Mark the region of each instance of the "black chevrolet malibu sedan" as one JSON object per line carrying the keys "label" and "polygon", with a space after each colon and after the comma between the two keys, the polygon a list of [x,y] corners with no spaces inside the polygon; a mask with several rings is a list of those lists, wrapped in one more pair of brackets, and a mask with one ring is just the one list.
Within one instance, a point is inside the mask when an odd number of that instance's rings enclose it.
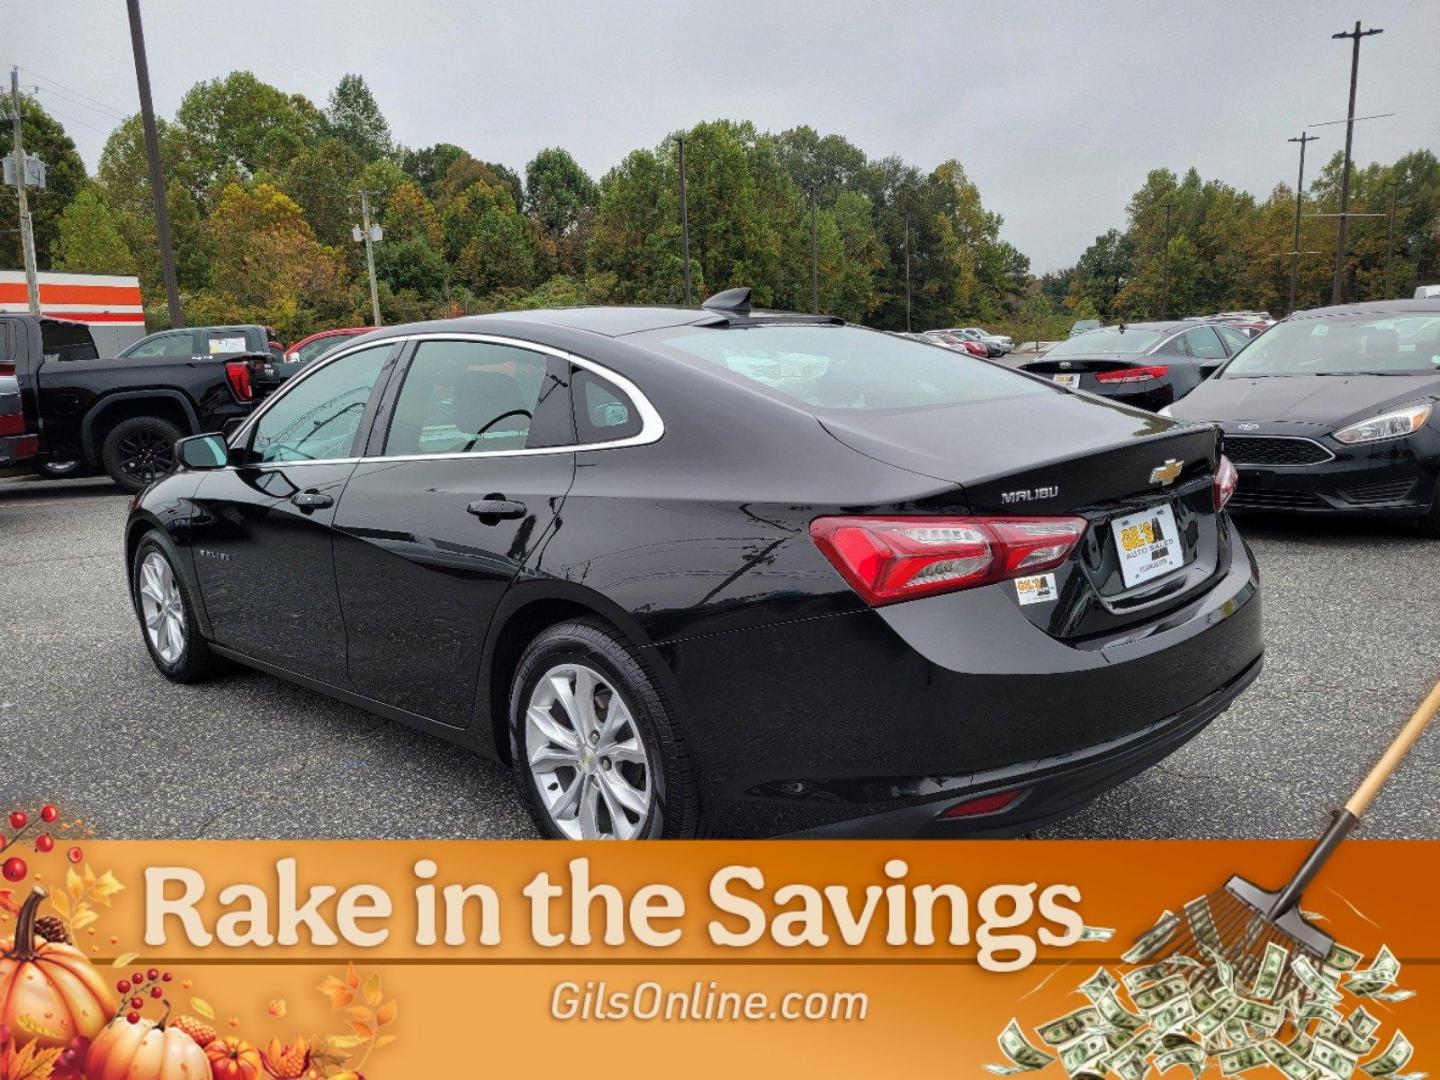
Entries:
{"label": "black chevrolet malibu sedan", "polygon": [[156,667],[171,680],[195,681],[227,659],[261,669],[514,764],[523,800],[549,837],[608,838],[799,834],[952,836],[1022,832],[1141,771],[1195,734],[1257,676],[1263,651],[1255,565],[1224,511],[1231,475],[1213,430],[1102,402],[1005,368],[826,318],[751,312],[747,290],[733,290],[697,309],[609,308],[536,311],[388,328],[350,343],[306,368],[228,437],[198,436],[178,444],[179,469],[137,497],[124,536],[135,608]]}
{"label": "black chevrolet malibu sedan", "polygon": [[1224,450],[1239,472],[1234,509],[1291,513],[1411,518],[1427,535],[1440,536],[1440,412],[1440,300],[1399,300],[1325,308],[1299,313],[1275,325],[1193,393],[1167,411],[1177,418],[1218,423],[1223,430]]}

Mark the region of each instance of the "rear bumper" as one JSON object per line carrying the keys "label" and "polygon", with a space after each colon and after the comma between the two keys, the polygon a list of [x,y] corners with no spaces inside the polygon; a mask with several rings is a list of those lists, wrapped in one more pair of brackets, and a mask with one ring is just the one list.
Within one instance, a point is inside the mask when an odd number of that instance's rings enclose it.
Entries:
{"label": "rear bumper", "polygon": [[1230,506],[1235,511],[1310,513],[1363,516],[1422,516],[1429,513],[1437,494],[1437,479],[1440,475],[1440,431],[1425,429],[1411,437],[1351,448],[1318,434],[1306,436],[1334,455],[1333,459],[1308,466],[1270,466],[1234,461],[1240,480]]}
{"label": "rear bumper", "polygon": [[[996,835],[1026,831],[1139,772],[1197,733],[1258,675],[1263,648],[1258,582],[1253,560],[1229,524],[1231,557],[1212,586],[1182,607],[1103,642],[1062,643],[1025,620],[1003,589],[981,588],[888,607],[700,637],[656,647],[657,657],[674,677],[687,738],[700,764],[703,803],[710,828],[723,835],[820,835],[927,836]],[[946,808],[986,793],[1025,790],[1023,798],[991,816],[936,820]]]}

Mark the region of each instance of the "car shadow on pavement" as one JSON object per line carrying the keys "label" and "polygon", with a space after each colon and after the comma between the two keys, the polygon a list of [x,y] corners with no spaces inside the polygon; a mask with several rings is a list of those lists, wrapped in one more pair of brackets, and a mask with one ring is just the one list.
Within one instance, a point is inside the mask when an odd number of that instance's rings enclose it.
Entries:
{"label": "car shadow on pavement", "polygon": [[1440,543],[1433,538],[1422,536],[1409,519],[1377,517],[1347,519],[1343,518],[1254,513],[1235,515],[1236,524],[1243,537],[1350,547],[1354,545],[1377,541],[1389,544],[1422,545]]}

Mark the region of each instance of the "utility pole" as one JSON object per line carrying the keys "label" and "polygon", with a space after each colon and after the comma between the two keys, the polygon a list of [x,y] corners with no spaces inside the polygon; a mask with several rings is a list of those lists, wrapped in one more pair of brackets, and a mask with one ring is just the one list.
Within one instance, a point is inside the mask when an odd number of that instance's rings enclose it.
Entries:
{"label": "utility pole", "polygon": [[1169,246],[1171,238],[1171,215],[1174,201],[1167,200],[1165,204],[1165,230],[1163,284],[1163,300],[1161,318],[1168,318],[1170,305],[1170,253]]}
{"label": "utility pole", "polygon": [[818,287],[818,242],[817,219],[817,198],[816,187],[812,184],[809,189],[810,202],[811,264],[812,313],[819,314]]}
{"label": "utility pole", "polygon": [[1332,285],[1332,304],[1340,304],[1343,300],[1344,275],[1353,129],[1355,115],[1361,38],[1384,32],[1381,28],[1361,29],[1361,22],[1357,20],[1352,31],[1333,34],[1331,39],[1352,39],[1353,45],[1345,146],[1340,199],[1334,275]]}
{"label": "utility pole", "polygon": [[912,307],[911,284],[910,249],[909,243],[910,233],[907,215],[904,219],[904,254],[906,301],[906,332],[912,332]]}
{"label": "utility pole", "polygon": [[149,176],[162,269],[166,291],[169,316],[172,327],[180,328],[185,325],[180,303],[164,174],[160,156],[140,10],[138,0],[127,0],[128,12],[148,162]]}
{"label": "utility pole", "polygon": [[1390,193],[1389,218],[1387,232],[1385,276],[1385,286],[1383,299],[1389,299],[1393,297],[1392,288],[1392,269],[1394,249],[1394,235],[1397,193],[1398,185],[1392,181]]}
{"label": "utility pole", "polygon": [[362,223],[359,239],[364,243],[374,327],[383,326],[378,298],[378,289],[374,262],[373,243],[378,237],[378,227],[372,229],[370,215],[369,192],[363,189],[359,192]]}
{"label": "utility pole", "polygon": [[683,137],[677,137],[678,151],[679,186],[681,210],[683,274],[684,290],[684,302],[687,307],[692,305],[692,293],[688,220],[688,202],[686,182],[685,141]]}
{"label": "utility pole", "polygon": [[1298,292],[1298,264],[1304,189],[1304,177],[1306,145],[1309,141],[1316,141],[1320,137],[1308,136],[1308,132],[1302,130],[1302,135],[1286,141],[1300,144],[1299,166],[1296,189],[1296,202],[1293,243],[1290,273],[1288,311],[1292,312],[1296,310]]}
{"label": "utility pole", "polygon": [[37,316],[41,315],[32,219],[28,206],[26,162],[23,146],[22,118],[18,85],[18,68],[12,68],[11,87],[11,97],[16,188],[19,213],[19,225],[30,315]]}

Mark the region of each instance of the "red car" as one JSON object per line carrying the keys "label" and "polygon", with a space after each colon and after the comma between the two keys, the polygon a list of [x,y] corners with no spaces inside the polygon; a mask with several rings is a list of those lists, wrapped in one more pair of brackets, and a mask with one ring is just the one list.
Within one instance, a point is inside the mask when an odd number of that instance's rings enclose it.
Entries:
{"label": "red car", "polygon": [[371,332],[375,327],[354,327],[325,330],[315,333],[293,344],[285,351],[284,360],[288,363],[307,363],[341,344],[345,338],[356,336]]}

